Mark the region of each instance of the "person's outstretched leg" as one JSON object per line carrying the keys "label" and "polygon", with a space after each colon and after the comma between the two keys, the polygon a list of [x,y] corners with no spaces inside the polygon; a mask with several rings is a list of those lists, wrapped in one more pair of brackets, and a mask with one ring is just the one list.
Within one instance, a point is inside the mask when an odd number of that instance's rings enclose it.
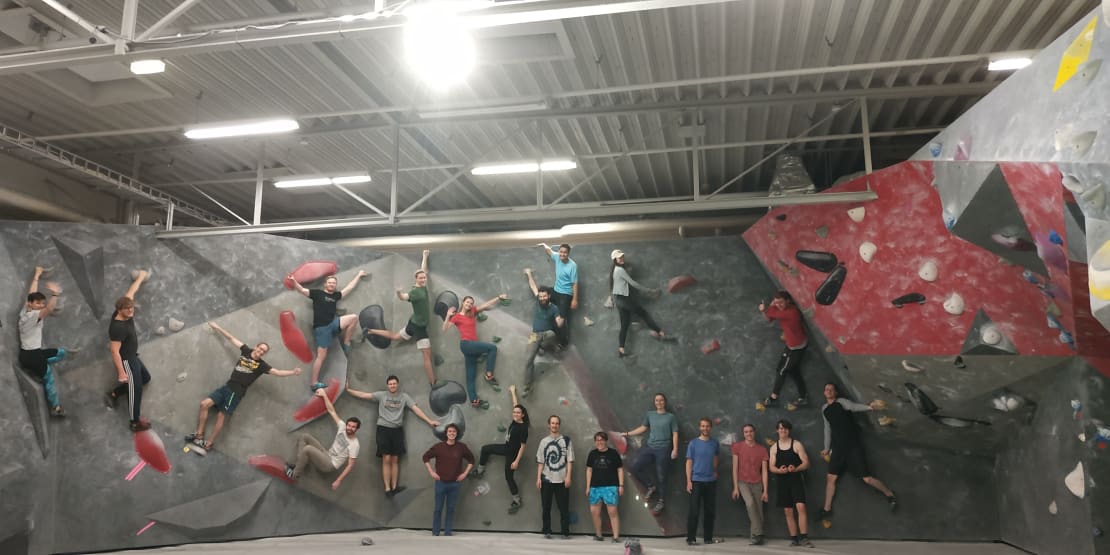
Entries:
{"label": "person's outstretched leg", "polygon": [[465,379],[467,393],[468,397],[471,402],[477,401],[479,397],[476,390],[477,354],[473,354],[469,344],[473,342],[466,341],[460,342],[460,349],[464,355]]}
{"label": "person's outstretched leg", "polygon": [[662,334],[663,330],[645,309],[640,304],[635,304],[634,314],[642,320],[646,326],[657,334]]}
{"label": "person's outstretched leg", "polygon": [[311,381],[313,385],[319,383],[319,377],[322,366],[328,354],[328,347],[317,347],[316,354],[313,364],[311,376]]}
{"label": "person's outstretched leg", "polygon": [[873,488],[879,491],[888,498],[894,497],[894,493],[882,482],[872,476],[867,476],[862,479],[863,481]]}
{"label": "person's outstretched leg", "polygon": [[352,337],[358,323],[358,316],[355,314],[348,314],[340,317],[340,328],[342,336],[341,344],[347,347],[344,347],[349,350]]}
{"label": "person's outstretched leg", "polygon": [[424,369],[429,383],[434,385],[436,382],[436,378],[433,363],[433,357],[430,346],[421,348],[420,348],[423,358]]}
{"label": "person's outstretched leg", "polygon": [[831,474],[827,474],[826,479],[826,486],[825,501],[823,509],[823,512],[828,513],[832,511],[833,500],[835,495],[838,476]]}

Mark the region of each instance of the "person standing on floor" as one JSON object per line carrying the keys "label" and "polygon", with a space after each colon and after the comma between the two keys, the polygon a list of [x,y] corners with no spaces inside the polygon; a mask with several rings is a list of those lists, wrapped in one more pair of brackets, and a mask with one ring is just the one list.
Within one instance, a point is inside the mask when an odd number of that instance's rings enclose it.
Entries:
{"label": "person standing on floor", "polygon": [[780,358],[771,394],[762,402],[766,408],[777,404],[780,391],[788,375],[796,385],[799,397],[793,403],[797,406],[808,405],[808,396],[800,366],[803,355],[808,343],[801,313],[795,304],[791,295],[786,290],[780,290],[774,296],[769,307],[760,302],[759,311],[769,320],[778,322],[781,327],[785,343],[785,347]]}
{"label": "person standing on floor", "polygon": [[45,319],[55,313],[61,289],[56,282],[45,282],[44,287],[50,294],[49,298],[38,290],[39,281],[44,272],[44,268],[36,265],[24,308],[20,313],[18,323],[20,346],[18,361],[20,366],[43,384],[44,395],[49,406],[49,415],[56,418],[65,417],[66,413],[60,403],[56,383],[56,376],[52,366],[66,358],[67,352],[64,348],[44,348],[43,331]]}
{"label": "person standing on floor", "polygon": [[663,511],[669,462],[678,458],[678,425],[676,416],[667,410],[667,397],[661,392],[654,395],[654,410],[646,412],[641,425],[625,433],[624,436],[634,436],[649,432],[646,444],[641,447],[632,465],[632,475],[646,487],[645,499],[648,503],[655,497],[655,503],[652,507],[652,513],[657,515]]}
{"label": "person standing on floor", "polygon": [[422,354],[424,368],[429,384],[435,385],[436,379],[433,363],[433,356],[427,327],[429,322],[430,302],[427,286],[429,277],[428,270],[428,258],[431,250],[425,249],[422,253],[421,268],[414,273],[414,286],[405,293],[400,287],[396,291],[397,296],[400,300],[408,302],[412,305],[413,313],[403,329],[397,332],[381,329],[371,329],[366,332],[385,337],[393,341],[415,339],[417,348]]}
{"label": "person standing on floor", "polygon": [[853,413],[875,410],[876,404],[867,405],[853,402],[839,396],[837,386],[830,382],[825,385],[823,393],[826,401],[822,408],[824,427],[824,449],[821,454],[829,458],[824,509],[819,513],[819,518],[826,518],[832,515],[832,506],[838,479],[845,471],[849,471],[859,477],[868,485],[882,493],[886,498],[892,512],[897,508],[897,499],[894,493],[881,481],[873,476],[868,467],[859,428],[854,421]]}
{"label": "person standing on floor", "polygon": [[712,429],[712,420],[704,417],[699,420],[699,436],[689,443],[686,454],[686,490],[690,495],[687,519],[687,545],[697,545],[696,536],[699,513],[704,513],[703,524],[703,539],[705,544],[719,543],[713,536],[715,519],[717,470],[719,461],[719,442],[710,436]]}
{"label": "person standing on floor", "polygon": [[307,289],[298,282],[292,273],[286,277],[297,292],[309,298],[313,304],[313,335],[316,346],[316,354],[311,373],[311,390],[317,390],[327,386],[318,379],[323,364],[327,357],[332,340],[342,332],[341,347],[345,353],[349,351],[352,334],[358,323],[357,314],[347,314],[341,317],[337,316],[338,302],[353,291],[360,279],[368,274],[364,271],[360,270],[344,289],[337,291],[338,277],[333,275],[325,277],[324,289]]}
{"label": "person standing on floor", "polygon": [[477,328],[477,315],[495,306],[499,301],[508,299],[508,295],[503,293],[481,305],[476,306],[473,296],[464,296],[459,312],[453,307],[449,308],[442,327],[444,332],[453,324],[460,332],[460,350],[463,354],[466,373],[466,387],[473,408],[487,410],[490,403],[479,398],[476,389],[476,376],[478,360],[485,354],[486,360],[485,381],[496,391],[500,391],[498,382],[494,374],[498,350],[496,344],[478,341]]}
{"label": "person standing on floor", "polygon": [[778,440],[770,452],[769,470],[776,475],[777,503],[784,511],[791,540],[790,546],[814,547],[807,535],[808,526],[806,509],[805,472],[811,465],[803,444],[791,437],[792,424],[785,420],[780,420],[777,425]]}
{"label": "person standing on floor", "polygon": [[[445,427],[446,440],[434,445],[424,453],[422,459],[427,470],[435,482],[435,503],[433,513],[432,534],[439,537],[441,528],[441,519],[445,536],[453,536],[453,519],[461,485],[474,466],[474,456],[465,443],[457,441],[459,431],[457,424],[451,423]],[[434,469],[431,462],[434,458],[435,464]],[[463,460],[467,463],[464,469]]]}
{"label": "person standing on floor", "polygon": [[560,433],[561,425],[561,417],[552,414],[548,420],[549,434],[540,441],[536,456],[537,468],[536,487],[541,493],[542,517],[542,529],[545,539],[552,539],[551,518],[551,506],[553,498],[559,508],[562,539],[570,539],[569,490],[571,483],[572,465],[575,458],[570,438]]}
{"label": "person standing on floor", "polygon": [[619,501],[624,492],[624,475],[621,469],[623,465],[620,455],[608,447],[608,436],[606,432],[600,431],[594,434],[595,448],[588,455],[586,463],[586,496],[589,504],[595,532],[594,540],[603,542],[601,515],[601,504],[606,506],[613,533],[612,543],[620,543],[620,522],[618,508]]}
{"label": "person standing on floor", "polygon": [[555,279],[551,299],[558,308],[561,316],[568,321],[557,330],[559,344],[564,348],[569,344],[571,311],[578,309],[578,275],[576,262],[569,257],[571,249],[570,244],[561,244],[558,248],[557,252],[545,243],[538,244],[553,261],[555,269]]}
{"label": "person standing on floor", "polygon": [[627,355],[625,348],[628,331],[634,317],[639,317],[651,330],[651,336],[661,340],[665,335],[662,329],[640,304],[633,294],[632,287],[642,293],[657,294],[658,290],[646,288],[631,278],[628,272],[624,252],[617,248],[611,252],[612,265],[609,280],[611,294],[620,319],[618,356],[623,357]]}
{"label": "person standing on floor", "polygon": [[121,395],[128,395],[129,402],[130,428],[132,432],[140,432],[150,429],[150,422],[141,416],[141,408],[143,388],[151,379],[150,373],[138,356],[138,336],[134,321],[135,309],[134,297],[150,274],[144,270],[138,270],[132,283],[123,297],[117,299],[108,330],[110,354],[117,373],[117,385],[105,394],[105,400],[109,408],[114,410]]}
{"label": "person standing on floor", "polygon": [[505,443],[488,444],[481,447],[478,465],[474,473],[477,478],[484,475],[486,463],[491,455],[498,455],[504,457],[504,475],[511,494],[512,500],[508,509],[508,514],[516,514],[522,506],[522,501],[515,475],[523,458],[528,438],[530,421],[526,408],[518,402],[515,385],[510,385],[513,406],[512,413],[512,418],[507,430]]}
{"label": "person standing on floor", "polygon": [[743,441],[731,444],[733,484],[732,499],[736,500],[742,497],[750,520],[750,545],[760,545],[764,544],[763,523],[763,503],[768,502],[768,470],[769,454],[767,448],[756,441],[756,430],[753,424],[745,424],[743,428]]}

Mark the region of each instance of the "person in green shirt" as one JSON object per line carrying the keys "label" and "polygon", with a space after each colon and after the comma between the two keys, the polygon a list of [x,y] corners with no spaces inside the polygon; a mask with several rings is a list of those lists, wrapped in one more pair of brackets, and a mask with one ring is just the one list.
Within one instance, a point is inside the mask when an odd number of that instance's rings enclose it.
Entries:
{"label": "person in green shirt", "polygon": [[396,292],[399,299],[411,303],[413,308],[413,313],[403,329],[396,332],[382,329],[371,329],[366,331],[372,334],[387,337],[394,341],[399,340],[406,341],[415,338],[417,347],[422,353],[425,372],[429,383],[433,385],[436,383],[431,346],[427,328],[429,322],[430,302],[427,288],[428,274],[427,269],[430,250],[425,249],[422,253],[421,268],[414,273],[415,285],[406,293],[402,288],[398,288]]}

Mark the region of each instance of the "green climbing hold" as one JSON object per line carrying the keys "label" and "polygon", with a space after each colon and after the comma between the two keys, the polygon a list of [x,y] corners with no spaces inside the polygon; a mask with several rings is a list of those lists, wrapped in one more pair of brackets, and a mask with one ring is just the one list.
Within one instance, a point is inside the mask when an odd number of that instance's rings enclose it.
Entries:
{"label": "green climbing hold", "polygon": [[507,431],[507,427],[503,425],[498,425],[497,428],[499,432],[503,433]]}
{"label": "green climbing hold", "polygon": [[502,306],[508,306],[512,303],[511,299],[505,298],[499,300],[499,304]]}
{"label": "green climbing hold", "polygon": [[502,339],[502,338],[498,336],[494,336],[493,335],[492,340],[495,343],[499,343]]}
{"label": "green climbing hold", "polygon": [[434,356],[434,362],[435,366],[439,366],[443,364],[445,360],[441,355],[437,354],[435,355]]}
{"label": "green climbing hold", "polygon": [[486,320],[488,319],[488,315],[487,315],[483,312],[479,312],[476,317],[477,321],[481,322]]}
{"label": "green climbing hold", "polygon": [[829,230],[827,226],[821,226],[815,230],[816,235],[821,238],[825,238],[828,236]]}

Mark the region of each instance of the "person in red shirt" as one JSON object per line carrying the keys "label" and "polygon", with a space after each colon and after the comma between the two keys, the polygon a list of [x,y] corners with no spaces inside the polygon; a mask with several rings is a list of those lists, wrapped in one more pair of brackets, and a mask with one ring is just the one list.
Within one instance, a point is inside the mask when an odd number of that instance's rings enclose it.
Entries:
{"label": "person in red shirt", "polygon": [[756,428],[751,424],[745,424],[743,428],[744,441],[731,444],[733,480],[732,500],[742,497],[750,520],[750,545],[760,545],[764,543],[763,528],[763,510],[762,503],[768,502],[768,466],[769,456],[767,448],[756,441]]}
{"label": "person in red shirt", "polygon": [[799,396],[793,404],[800,407],[809,403],[804,380],[801,374],[800,365],[804,351],[808,343],[801,314],[792,297],[787,291],[781,290],[774,295],[769,307],[760,302],[759,310],[768,320],[777,321],[781,327],[785,344],[785,348],[781,356],[771,394],[763,401],[763,405],[769,407],[777,404],[779,394],[787,376],[791,377],[796,386]]}
{"label": "person in red shirt", "polygon": [[473,296],[467,296],[462,299],[460,312],[453,307],[449,308],[442,328],[444,332],[452,325],[458,328],[460,336],[460,349],[464,356],[465,363],[467,392],[473,408],[486,410],[490,403],[479,398],[476,390],[476,381],[477,363],[481,356],[486,355],[485,381],[496,391],[500,391],[499,383],[494,375],[497,355],[497,346],[492,343],[478,341],[476,326],[478,314],[495,306],[499,301],[508,299],[508,295],[503,293],[481,305],[476,306]]}

